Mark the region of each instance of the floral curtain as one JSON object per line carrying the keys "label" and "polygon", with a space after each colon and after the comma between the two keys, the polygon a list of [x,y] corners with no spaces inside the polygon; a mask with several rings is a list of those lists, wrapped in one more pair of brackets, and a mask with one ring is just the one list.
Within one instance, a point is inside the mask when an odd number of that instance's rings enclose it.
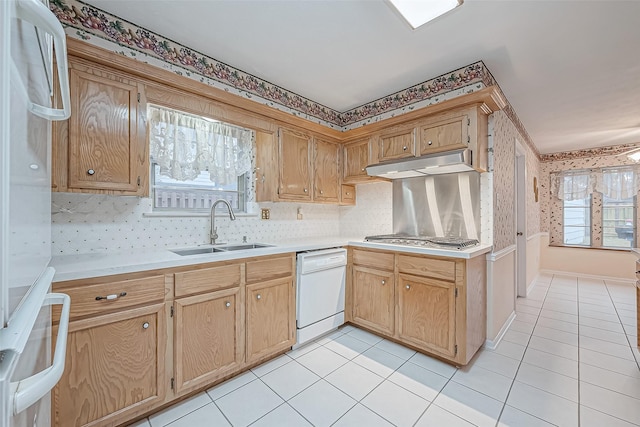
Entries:
{"label": "floral curtain", "polygon": [[193,180],[203,171],[208,171],[211,181],[221,185],[225,185],[236,181],[238,177],[251,170],[252,131],[179,111],[153,106],[148,106],[148,116],[150,131],[150,155],[152,160],[160,166],[160,174],[180,181]]}

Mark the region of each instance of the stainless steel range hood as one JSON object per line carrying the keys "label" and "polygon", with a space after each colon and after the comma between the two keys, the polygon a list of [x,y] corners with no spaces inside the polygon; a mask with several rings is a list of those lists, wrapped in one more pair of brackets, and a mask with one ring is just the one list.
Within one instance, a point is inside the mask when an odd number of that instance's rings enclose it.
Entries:
{"label": "stainless steel range hood", "polygon": [[369,166],[366,169],[368,175],[373,176],[378,176],[390,179],[397,179],[433,175],[445,174],[461,172],[466,172],[474,170],[473,166],[473,152],[469,149],[460,149],[413,158],[396,160]]}

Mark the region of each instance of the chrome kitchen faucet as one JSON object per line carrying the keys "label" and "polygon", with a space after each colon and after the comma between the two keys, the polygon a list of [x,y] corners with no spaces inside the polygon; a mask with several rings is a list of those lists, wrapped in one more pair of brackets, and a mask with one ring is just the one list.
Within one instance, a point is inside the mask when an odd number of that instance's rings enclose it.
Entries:
{"label": "chrome kitchen faucet", "polygon": [[228,210],[230,219],[235,221],[236,217],[232,210],[231,205],[226,200],[220,199],[213,203],[210,214],[211,218],[211,224],[210,237],[212,245],[216,244],[216,240],[218,237],[217,231],[217,227],[215,227],[215,209],[218,204],[221,203],[225,204]]}

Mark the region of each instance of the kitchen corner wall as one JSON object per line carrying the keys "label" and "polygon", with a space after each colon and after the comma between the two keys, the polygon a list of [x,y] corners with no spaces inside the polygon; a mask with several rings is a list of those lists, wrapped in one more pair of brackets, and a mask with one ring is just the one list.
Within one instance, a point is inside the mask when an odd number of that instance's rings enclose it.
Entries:
{"label": "kitchen corner wall", "polygon": [[[54,255],[65,255],[83,253],[104,253],[148,249],[161,249],[194,246],[209,242],[210,221],[208,216],[188,217],[168,217],[144,216],[151,211],[151,199],[132,197],[67,193],[52,193],[52,251]],[[357,185],[357,206],[343,206],[302,203],[261,203],[258,207],[271,209],[271,220],[262,220],[256,216],[238,216],[235,222],[224,216],[215,216],[221,242],[239,243],[245,235],[248,241],[263,242],[273,242],[310,237],[340,236],[359,239],[366,235],[390,233],[392,228],[392,213],[391,182],[376,183]],[[302,208],[303,220],[297,220],[297,208]]]}
{"label": "kitchen corner wall", "polygon": [[540,236],[539,203],[535,199],[533,178],[540,182],[540,164],[537,153],[530,144],[525,130],[510,118],[507,111],[501,110],[492,114],[489,125],[490,145],[493,150],[493,170],[492,174],[493,188],[493,252],[487,256],[488,281],[487,286],[488,307],[487,338],[489,347],[497,342],[508,326],[514,315],[516,294],[515,285],[516,281],[515,258],[516,240],[515,217],[515,170],[516,140],[523,147],[526,159],[526,218],[527,254],[526,275],[528,284],[535,281],[540,268],[540,258],[539,245]]}

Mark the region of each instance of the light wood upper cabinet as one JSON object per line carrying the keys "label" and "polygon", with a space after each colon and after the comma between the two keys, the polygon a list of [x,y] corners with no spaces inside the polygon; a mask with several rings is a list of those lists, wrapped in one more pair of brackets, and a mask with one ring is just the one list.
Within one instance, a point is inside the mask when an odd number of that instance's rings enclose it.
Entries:
{"label": "light wood upper cabinet", "polygon": [[65,367],[61,380],[54,389],[52,399],[54,425],[61,427],[76,426],[110,426],[119,424],[118,420],[130,419],[161,403],[164,399],[166,387],[164,358],[166,341],[165,304],[156,304],[151,306],[70,322]]}
{"label": "light wood upper cabinet", "polygon": [[240,288],[236,288],[180,299],[175,301],[175,349],[175,389],[179,393],[208,384],[240,368],[244,360],[244,343],[242,314],[243,310]]}
{"label": "light wood upper cabinet", "polygon": [[441,281],[423,277],[400,274],[397,287],[398,297],[398,337],[407,343],[451,357],[455,357],[456,329],[456,308],[455,283]]}
{"label": "light wood upper cabinet", "polygon": [[419,155],[423,155],[457,149],[463,149],[468,147],[470,142],[469,129],[469,118],[465,115],[459,115],[442,120],[434,121],[420,127],[419,132],[420,136]]}
{"label": "light wood upper cabinet", "polygon": [[367,181],[369,177],[366,171],[367,166],[372,163],[370,160],[370,140],[368,138],[364,140],[348,144],[343,147],[343,183],[353,183]]}
{"label": "light wood upper cabinet", "polygon": [[415,128],[412,126],[398,126],[381,132],[378,137],[379,153],[379,160],[384,161],[401,158],[410,157],[415,156]]}
{"label": "light wood upper cabinet", "polygon": [[304,200],[311,200],[311,173],[310,169],[311,151],[311,137],[304,134],[281,128],[279,132],[279,163],[280,183],[278,193],[279,198],[283,199]]}
{"label": "light wood upper cabinet", "polygon": [[313,200],[330,203],[338,203],[340,200],[340,180],[339,155],[340,145],[324,141],[316,138],[314,141],[313,172],[314,177]]}
{"label": "light wood upper cabinet", "polygon": [[148,194],[149,162],[146,135],[144,86],[132,77],[100,67],[88,65],[72,58],[70,62],[71,118],[67,121],[54,124],[53,140],[54,144],[53,191],[62,191],[116,194],[144,196]]}
{"label": "light wood upper cabinet", "polygon": [[246,286],[246,363],[252,363],[278,351],[282,351],[292,346],[295,342],[295,291],[292,278],[278,279]]}
{"label": "light wood upper cabinet", "polygon": [[370,329],[392,335],[394,332],[394,307],[395,303],[394,296],[394,277],[393,272],[390,272],[354,265],[352,269],[353,297],[352,320],[356,323],[360,324]]}

